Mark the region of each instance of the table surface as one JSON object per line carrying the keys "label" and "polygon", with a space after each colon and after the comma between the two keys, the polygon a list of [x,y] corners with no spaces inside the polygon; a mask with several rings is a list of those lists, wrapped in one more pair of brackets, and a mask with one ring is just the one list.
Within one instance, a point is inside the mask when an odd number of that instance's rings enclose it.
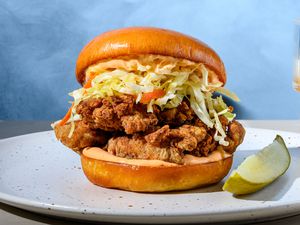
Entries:
{"label": "table surface", "polygon": [[[29,212],[13,207],[0,203],[0,225],[9,224],[14,225],[18,224],[27,225],[42,225],[47,224],[60,225],[73,224],[71,225],[84,224],[79,222],[69,221],[56,218],[52,218],[45,216]],[[49,121],[0,121],[0,139],[24,134],[42,131],[49,130],[51,129]],[[300,120],[241,120],[242,124],[247,127],[260,128],[281,130],[295,132],[300,132]],[[286,218],[262,223],[258,224],[272,225],[287,224],[293,225],[300,224],[300,215],[296,216]]]}

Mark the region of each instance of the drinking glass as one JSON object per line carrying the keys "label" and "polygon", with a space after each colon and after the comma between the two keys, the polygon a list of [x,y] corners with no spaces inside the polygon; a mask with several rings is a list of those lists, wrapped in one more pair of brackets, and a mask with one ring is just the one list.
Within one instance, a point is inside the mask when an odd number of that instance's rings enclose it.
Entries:
{"label": "drinking glass", "polygon": [[294,70],[293,79],[293,86],[294,90],[300,92],[300,19],[299,19],[295,21],[296,33],[296,50]]}

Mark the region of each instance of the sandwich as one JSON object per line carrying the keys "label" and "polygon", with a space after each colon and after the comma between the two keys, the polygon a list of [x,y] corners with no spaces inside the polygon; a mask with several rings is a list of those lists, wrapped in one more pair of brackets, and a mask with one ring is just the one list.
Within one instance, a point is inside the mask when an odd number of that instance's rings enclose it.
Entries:
{"label": "sandwich", "polygon": [[170,30],[148,27],[132,27],[110,31],[97,36],[83,48],[78,57],[76,65],[76,79],[83,86],[69,94],[73,97],[72,104],[65,117],[53,124],[56,136],[64,145],[78,153],[81,158],[82,168],[87,178],[93,183],[100,186],[138,192],[159,192],[190,189],[217,183],[227,175],[231,167],[234,153],[243,140],[245,133],[243,126],[235,120],[234,108],[224,103],[223,95],[237,101],[238,97],[232,92],[224,88],[227,78],[223,62],[214,50],[198,39]]}

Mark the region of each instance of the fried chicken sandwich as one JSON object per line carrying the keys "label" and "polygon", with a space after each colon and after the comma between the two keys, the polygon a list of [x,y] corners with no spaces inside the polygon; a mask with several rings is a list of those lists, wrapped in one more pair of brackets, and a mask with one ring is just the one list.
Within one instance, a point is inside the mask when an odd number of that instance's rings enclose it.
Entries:
{"label": "fried chicken sandwich", "polygon": [[236,121],[233,107],[226,105],[221,96],[212,95],[215,91],[238,101],[234,94],[223,87],[226,81],[226,72],[222,61],[214,50],[201,41],[183,34],[169,30],[146,27],[131,27],[107,32],[98,36],[85,46],[79,55],[76,67],[76,78],[83,87],[69,94],[74,98],[71,108],[63,119],[54,123],[53,127],[58,140],[81,155],[82,168],[89,181],[99,186],[141,192],[159,192],[175,190],[184,190],[212,184],[220,181],[227,175],[231,167],[233,155],[238,145],[242,143],[245,131],[241,124]]}

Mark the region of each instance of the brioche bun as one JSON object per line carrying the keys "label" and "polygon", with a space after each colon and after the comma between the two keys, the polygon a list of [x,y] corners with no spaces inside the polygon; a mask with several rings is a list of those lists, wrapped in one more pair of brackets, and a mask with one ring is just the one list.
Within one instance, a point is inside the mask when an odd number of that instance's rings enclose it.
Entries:
{"label": "brioche bun", "polygon": [[198,63],[202,63],[216,74],[219,80],[225,85],[226,79],[226,74],[223,62],[214,50],[204,43],[192,37],[174,31],[163,29],[148,27],[132,27],[130,28],[124,28],[104,33],[96,37],[83,48],[78,57],[76,67],[76,76],[79,83],[83,84],[85,81],[85,72],[88,67],[101,61],[125,56],[144,55],[150,54],[155,55],[168,56],[176,58],[185,59]]}
{"label": "brioche bun", "polygon": [[[114,188],[131,191],[140,192],[160,192],[190,189],[216,183],[223,179],[228,173],[232,164],[232,155],[226,153],[222,154],[217,157],[213,156],[206,157],[206,162],[194,163],[186,165],[181,165],[155,160],[149,160],[125,159],[114,156],[99,148],[86,148],[81,155],[81,162],[84,173],[89,180],[96,185],[109,188]],[[95,153],[100,153],[95,157]]]}

